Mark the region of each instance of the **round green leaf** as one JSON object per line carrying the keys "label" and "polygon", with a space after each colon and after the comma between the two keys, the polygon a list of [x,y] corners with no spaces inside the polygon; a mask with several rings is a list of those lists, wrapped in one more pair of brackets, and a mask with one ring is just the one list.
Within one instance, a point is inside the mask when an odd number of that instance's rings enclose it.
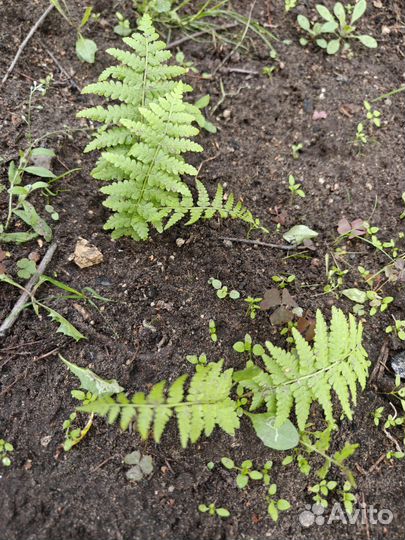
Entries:
{"label": "round green leaf", "polygon": [[263,477],[262,473],[258,471],[254,470],[249,473],[250,478],[253,480],[261,480]]}
{"label": "round green leaf", "polygon": [[274,415],[270,413],[256,414],[247,413],[258,436],[266,446],[278,450],[288,450],[297,446],[299,442],[299,433],[293,424],[288,420],[280,427],[274,427],[275,421]]}
{"label": "round green leaf", "polygon": [[361,291],[360,289],[356,288],[350,288],[342,291],[342,294],[348,298],[352,301],[357,303],[359,304],[363,304],[367,299],[367,295],[365,291]]}
{"label": "round green leaf", "polygon": [[216,511],[217,515],[221,517],[228,517],[230,516],[230,512],[227,509],[223,508],[217,508]]}
{"label": "round green leaf", "polygon": [[290,509],[291,507],[290,503],[287,500],[283,499],[279,499],[277,502],[277,506],[278,510],[283,511]]}
{"label": "round green leaf", "polygon": [[326,49],[328,54],[332,55],[337,53],[340,47],[340,39],[332,39],[328,44]]}
{"label": "round green leaf", "polygon": [[224,458],[221,458],[221,462],[224,467],[230,470],[232,470],[235,466],[234,461],[231,459],[226,457],[222,457]]}
{"label": "round green leaf", "polygon": [[85,38],[80,34],[76,42],[76,53],[78,58],[83,62],[94,63],[95,61],[95,54],[98,49],[97,45],[93,40]]}
{"label": "round green leaf", "polygon": [[248,483],[249,479],[248,476],[239,474],[236,479],[236,483],[238,488],[240,489],[244,489]]}
{"label": "round green leaf", "polygon": [[241,353],[245,352],[245,346],[244,342],[238,341],[233,345],[233,349],[237,352]]}

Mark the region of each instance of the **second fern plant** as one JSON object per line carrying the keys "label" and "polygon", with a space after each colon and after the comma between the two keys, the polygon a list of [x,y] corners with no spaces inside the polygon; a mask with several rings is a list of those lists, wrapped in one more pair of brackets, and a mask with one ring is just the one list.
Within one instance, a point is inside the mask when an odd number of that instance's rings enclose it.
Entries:
{"label": "second fern plant", "polygon": [[187,152],[202,152],[202,147],[190,139],[200,133],[196,124],[203,128],[205,121],[200,109],[184,100],[184,94],[193,90],[190,86],[176,79],[188,71],[180,66],[166,64],[172,55],[155,32],[151,18],[145,14],[139,22],[139,32],[123,39],[133,52],[116,49],[106,50],[121,64],[104,69],[97,82],[84,88],[83,93],[98,95],[119,103],[93,107],[82,111],[77,116],[103,123],[84,151],[101,150],[101,156],[92,172],[93,178],[108,182],[100,191],[108,196],[104,204],[114,212],[105,225],[105,229],[111,229],[113,238],[129,236],[136,240],[147,240],[152,225],[159,232],[169,228],[184,217],[188,218],[187,224],[192,224],[201,218],[210,219],[217,213],[223,218],[231,217],[243,220],[256,229],[261,225],[240,202],[235,202],[232,194],[225,198],[220,184],[212,202],[202,182],[196,180],[198,197],[195,202],[191,191],[181,175],[197,176],[197,170],[185,161],[183,154]]}

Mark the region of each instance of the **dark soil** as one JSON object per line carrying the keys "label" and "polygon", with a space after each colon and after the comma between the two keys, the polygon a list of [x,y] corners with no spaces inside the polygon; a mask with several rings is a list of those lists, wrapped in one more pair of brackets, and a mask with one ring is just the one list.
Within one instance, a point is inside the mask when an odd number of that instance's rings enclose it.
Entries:
{"label": "dark soil", "polygon": [[[125,239],[113,242],[102,226],[108,214],[90,174],[96,156],[82,156],[86,138],[82,133],[49,139],[46,143],[56,149],[55,171],[81,166],[81,172],[64,179],[59,196],[51,202],[61,215],[54,234],[59,247],[47,272],[77,289],[91,287],[111,300],[100,311],[83,304],[91,317],[86,321],[69,300],[50,302],[89,338],[78,343],[55,332],[55,324],[45,317],[39,320],[30,309],[24,311],[0,348],[0,435],[14,444],[13,466],[0,472],[0,540],[109,539],[125,540],[148,539],[329,538],[404,539],[404,462],[377,460],[394,446],[373,423],[372,410],[388,403],[375,381],[361,394],[353,422],[343,421],[329,452],[337,451],[348,441],[361,444],[350,465],[357,477],[357,497],[368,506],[393,512],[392,523],[346,525],[340,522],[303,529],[298,516],[313,499],[307,488],[316,482],[316,476],[303,477],[294,466],[281,467],[282,455],[264,447],[245,422],[234,439],[220,432],[183,451],[180,447],[175,426],[170,427],[159,446],[98,420],[84,441],[67,454],[62,451],[62,424],[76,405],[69,392],[78,384],[58,359],[58,353],[104,377],[117,379],[128,391],[143,389],[162,379],[170,380],[193,369],[185,359],[187,354],[206,352],[212,360],[224,357],[227,366],[242,367],[243,359],[232,351],[232,344],[248,331],[256,340],[282,340],[264,312],[250,322],[241,303],[217,299],[207,281],[212,275],[246,295],[261,296],[275,274],[295,274],[297,278],[290,291],[311,316],[320,307],[328,317],[333,303],[349,312],[353,304],[322,293],[325,282],[325,253],[332,253],[339,218],[364,218],[381,228],[380,237],[387,241],[401,230],[402,194],[404,190],[404,92],[376,104],[382,115],[382,126],[361,153],[352,144],[365,99],[372,99],[404,84],[405,12],[402,0],[371,1],[360,30],[378,38],[379,48],[371,51],[356,45],[354,58],[328,57],[316,48],[300,48],[295,11],[285,16],[282,2],[259,0],[253,15],[263,23],[270,22],[276,35],[291,40],[291,45],[277,44],[282,66],[271,78],[228,71],[228,67],[259,71],[272,62],[260,42],[253,41],[249,52],[239,51],[211,82],[195,74],[190,78],[198,97],[210,92],[214,106],[220,98],[220,79],[228,95],[211,120],[220,128],[218,134],[200,136],[205,149],[201,178],[213,192],[219,180],[239,196],[272,232],[263,241],[283,243],[275,228],[276,213],[284,215],[283,231],[300,222],[320,232],[309,258],[286,257],[283,251],[241,244],[224,244],[220,236],[246,237],[244,224],[216,220],[186,228],[181,225],[142,244]],[[25,146],[27,99],[32,82],[52,73],[56,82],[44,97],[36,100],[33,121],[34,137],[67,126],[77,127],[76,112],[93,101],[76,90],[95,80],[109,60],[103,49],[121,42],[112,30],[115,10],[110,2],[99,0],[94,3],[102,18],[85,34],[97,40],[99,51],[95,65],[79,63],[74,52],[75,32],[53,11],[29,43],[0,94],[2,140],[0,153],[7,163]],[[265,492],[259,482],[239,492],[232,474],[218,467],[211,473],[205,464],[230,456],[238,462],[249,458],[259,465],[272,458],[279,496],[288,499],[293,507],[275,525],[267,515]],[[5,72],[22,40],[46,7],[47,1],[1,1],[1,76]],[[365,319],[365,345],[374,366],[386,339],[385,329],[392,315],[405,319],[403,285],[387,286],[383,291],[396,297],[389,314]],[[361,286],[357,264],[377,272],[387,261],[359,240],[344,244],[350,253],[345,259],[355,270],[345,277],[345,287]],[[188,41],[181,48],[200,72],[211,71],[231,49],[208,41],[197,44]],[[153,456],[156,471],[150,479],[134,485],[126,480],[122,458],[136,447]],[[79,235],[93,242],[104,254],[103,264],[82,271],[69,259]],[[35,249],[44,255],[46,247],[34,242],[20,246],[0,246],[11,253],[6,268],[15,276],[15,262]],[[0,320],[9,313],[19,293],[4,284],[0,288]],[[212,502],[231,510],[230,519],[211,518],[197,510],[198,504]],[[302,183],[307,198],[291,201],[287,183],[289,173]],[[216,320],[220,342],[215,345],[209,340],[208,319]],[[50,51],[73,78],[70,82],[46,52]],[[292,159],[291,144],[304,144],[299,160]],[[314,13],[314,2],[302,1],[299,12]],[[313,120],[313,111],[326,111],[327,119]],[[392,337],[388,342],[390,357],[399,346]],[[247,15],[250,3],[240,2],[236,7]],[[4,217],[7,199],[2,195],[0,210]],[[79,18],[87,2],[77,2]],[[330,477],[342,481],[339,471],[334,469]],[[175,241],[180,238],[186,241],[180,248]],[[130,1],[119,7],[124,13]]]}

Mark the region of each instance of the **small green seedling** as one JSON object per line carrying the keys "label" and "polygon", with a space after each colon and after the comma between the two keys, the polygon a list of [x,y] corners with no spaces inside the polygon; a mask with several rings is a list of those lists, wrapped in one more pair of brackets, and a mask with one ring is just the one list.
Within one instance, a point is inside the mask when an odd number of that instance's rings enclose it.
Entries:
{"label": "small green seedling", "polygon": [[374,424],[377,428],[379,426],[384,412],[384,407],[382,406],[377,408],[372,412],[372,413]]}
{"label": "small green seedling", "polygon": [[207,358],[206,354],[200,354],[199,356],[195,355],[187,355],[186,358],[189,363],[193,365],[206,365],[207,363]]}
{"label": "small green seedling", "polygon": [[350,40],[357,40],[368,48],[375,48],[378,46],[377,42],[372,36],[359,34],[356,33],[357,27],[353,24],[362,17],[367,8],[367,4],[366,0],[359,0],[354,7],[350,15],[346,7],[340,2],[336,2],[333,8],[333,14],[328,8],[321,4],[316,4],[316,9],[318,13],[324,21],[323,23],[316,22],[312,25],[307,17],[300,14],[297,18],[298,25],[308,34],[309,38],[301,38],[300,42],[303,46],[307,45],[310,40],[314,42],[321,48],[331,55],[336,54],[342,48],[343,52],[350,50]]}
{"label": "small green seedling", "polygon": [[276,66],[264,66],[262,69],[262,74],[267,77],[271,79],[273,74],[276,70],[277,69]]}
{"label": "small green seedling", "polygon": [[218,337],[217,333],[216,324],[214,320],[212,318],[209,322],[209,329],[211,340],[215,343],[218,341]]}
{"label": "small green seedling", "polygon": [[260,305],[263,299],[264,298],[258,297],[252,297],[248,296],[244,301],[248,304],[248,308],[247,313],[251,320],[255,320],[257,313],[257,311],[260,311]]}
{"label": "small green seedling", "polygon": [[389,305],[393,302],[394,298],[390,296],[385,297],[381,297],[376,291],[367,291],[366,294],[368,301],[369,299],[369,304],[371,308],[370,311],[370,316],[375,316],[378,312],[383,313],[388,309]]}
{"label": "small green seedling", "polygon": [[359,122],[357,126],[354,144],[358,145],[360,144],[365,146],[368,142],[368,137],[366,134],[364,130],[364,126],[363,122]]}
{"label": "small green seedling", "polygon": [[285,499],[280,499],[276,500],[274,497],[277,492],[277,484],[273,483],[269,485],[267,499],[268,506],[267,508],[268,514],[274,522],[277,522],[279,517],[279,512],[288,510],[291,508],[291,504]]}
{"label": "small green seedling", "polygon": [[221,462],[224,467],[229,470],[237,471],[238,473],[236,480],[236,486],[240,489],[244,489],[248,484],[250,479],[253,480],[263,480],[263,473],[257,470],[253,469],[253,462],[250,460],[246,460],[241,463],[240,467],[236,465],[232,459],[225,457],[221,458]]}
{"label": "small green seedling", "polygon": [[17,266],[18,270],[17,275],[22,279],[28,279],[36,273],[36,266],[35,262],[27,258],[22,258],[17,262]]}
{"label": "small green seedling", "polygon": [[300,197],[303,198],[305,197],[305,193],[303,189],[300,188],[302,188],[302,184],[296,183],[295,179],[293,175],[289,175],[288,181],[289,185],[289,189],[293,197],[295,195]]}
{"label": "small green seedling", "polygon": [[377,110],[372,108],[372,107],[368,101],[364,101],[364,107],[366,111],[366,116],[370,123],[374,124],[377,128],[381,127],[381,115],[380,111]]}
{"label": "small green seedling", "polygon": [[[175,59],[177,64],[187,69],[193,73],[198,73],[198,69],[195,67],[193,62],[189,60],[186,60],[184,53],[180,51],[176,54]],[[200,108],[204,108],[208,106],[210,102],[210,97],[211,96],[207,95],[202,98],[195,104]]]}
{"label": "small green seedling", "polygon": [[289,275],[285,276],[279,275],[276,275],[272,276],[272,281],[277,284],[277,286],[281,289],[283,289],[292,284],[296,280],[296,276],[294,275]]}
{"label": "small green seedling", "polygon": [[208,282],[216,291],[218,298],[223,299],[229,296],[230,299],[236,300],[240,298],[240,294],[239,292],[235,290],[231,290],[229,291],[227,286],[223,286],[222,282],[220,280],[210,277],[212,278],[209,278]]}
{"label": "small green seedling", "polygon": [[211,516],[215,516],[216,515],[222,518],[226,518],[230,516],[230,511],[225,508],[221,507],[217,508],[214,503],[210,503],[208,506],[204,504],[200,504],[198,507],[198,510],[203,513],[207,513]]}
{"label": "small green seedling", "polygon": [[328,497],[329,493],[336,489],[337,485],[337,481],[331,481],[324,478],[322,481],[310,487],[309,490],[313,495],[313,502],[327,508],[328,504],[328,501],[326,497]]}
{"label": "small green seedling", "polygon": [[[63,448],[66,452],[72,449],[72,447],[80,443],[85,437],[92,426],[94,415],[90,415],[89,419],[83,428],[77,427],[76,428],[77,414],[78,413],[74,412],[70,414],[68,419],[63,422],[62,428],[65,432],[65,440],[63,444]],[[94,395],[90,392],[84,392],[80,390],[72,390],[71,393],[72,397],[76,399],[82,403],[82,405],[87,405],[96,399],[98,395]]]}
{"label": "small green seedling", "polygon": [[390,325],[386,327],[385,331],[387,332],[385,333],[392,333],[397,336],[400,340],[405,341],[405,320],[396,319],[393,316],[394,320],[394,325]]}
{"label": "small green seedling", "polygon": [[94,16],[92,6],[88,6],[85,10],[84,14],[79,25],[76,24],[69,11],[66,2],[63,2],[64,8],[62,6],[59,0],[50,0],[51,4],[53,4],[59,13],[71,27],[75,29],[77,34],[76,41],[76,54],[80,61],[84,62],[93,63],[95,62],[95,55],[98,49],[97,44],[92,40],[84,37],[82,31],[92,17],[97,19],[97,16]]}
{"label": "small green seedling", "polygon": [[284,6],[285,12],[288,12],[296,7],[298,3],[298,0],[284,0]]}
{"label": "small green seedling", "polygon": [[115,25],[113,29],[116,34],[120,36],[125,37],[129,36],[134,30],[131,27],[129,20],[124,17],[120,12],[116,12],[115,15],[117,19],[118,23]]}
{"label": "small green seedling", "polygon": [[14,449],[13,445],[9,442],[5,440],[0,438],[0,462],[3,466],[7,467],[11,466],[12,462],[10,455],[14,450]]}
{"label": "small green seedling", "polygon": [[246,334],[244,340],[245,341],[239,341],[234,344],[233,347],[234,350],[239,353],[245,353],[245,352],[249,353],[250,358],[252,354],[252,337],[248,334]]}
{"label": "small green seedling", "polygon": [[300,156],[300,154],[303,148],[303,144],[301,143],[297,143],[299,144],[292,144],[291,146],[292,156],[294,160],[298,160]]}
{"label": "small green seedling", "polygon": [[349,481],[345,481],[344,485],[343,486],[343,490],[339,490],[339,493],[341,496],[346,511],[350,516],[353,512],[353,508],[356,501],[356,497],[352,492],[353,487],[351,483]]}

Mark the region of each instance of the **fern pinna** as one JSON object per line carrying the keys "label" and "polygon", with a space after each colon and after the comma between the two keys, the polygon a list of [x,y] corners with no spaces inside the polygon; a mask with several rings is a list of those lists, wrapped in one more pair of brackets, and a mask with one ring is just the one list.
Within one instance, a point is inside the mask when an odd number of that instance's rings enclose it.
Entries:
{"label": "fern pinna", "polygon": [[335,393],[341,405],[344,414],[350,419],[352,418],[351,401],[355,406],[357,394],[357,382],[363,390],[366,383],[370,363],[362,344],[362,322],[356,323],[355,319],[350,313],[348,322],[342,310],[332,308],[332,317],[329,332],[322,313],[318,310],[316,316],[316,330],[313,348],[296,329],[292,329],[295,348],[290,352],[275,346],[270,342],[265,343],[267,351],[260,345],[253,347],[253,353],[261,358],[266,370],[249,364],[247,369],[236,373],[234,377],[242,386],[253,392],[251,411],[265,403],[267,410],[275,415],[275,427],[280,426],[288,419],[295,403],[295,413],[299,430],[304,431],[309,416],[311,404],[316,401],[321,405],[328,423],[335,425],[333,412],[331,390]]}
{"label": "fern pinna", "polygon": [[[351,314],[348,321],[342,310],[333,308],[331,324],[329,330],[321,313],[317,311],[315,341],[312,348],[296,329],[292,329],[296,348],[289,352],[266,342],[266,350],[260,345],[253,346],[253,353],[262,359],[265,370],[249,361],[245,370],[235,372],[231,369],[223,370],[223,361],[197,366],[186,392],[185,388],[187,374],[174,381],[166,394],[164,381],[157,383],[148,395],[138,391],[129,399],[124,392],[117,395],[100,395],[86,405],[80,406],[77,410],[107,417],[111,424],[119,419],[122,429],[127,429],[131,423],[145,440],[151,430],[155,441],[159,442],[170,418],[176,415],[182,447],[186,447],[189,441],[196,442],[203,433],[207,436],[211,434],[216,425],[232,436],[239,427],[239,416],[243,414],[242,403],[236,396],[252,396],[250,411],[256,410],[264,405],[274,420],[268,429],[279,429],[285,424],[295,406],[295,414],[299,430],[303,432],[306,427],[312,403],[319,402],[331,429],[336,425],[333,412],[331,390],[335,393],[346,416],[352,419],[351,403],[356,404],[357,383],[364,389],[368,374],[369,362],[362,344],[362,325],[356,322]],[[247,413],[248,418],[265,416]],[[236,384],[238,388],[235,395],[236,401],[232,398]]]}
{"label": "fern pinna", "polygon": [[160,232],[172,226],[182,218],[187,217],[189,225],[201,218],[210,219],[217,213],[223,218],[231,217],[243,220],[256,229],[261,225],[240,202],[235,202],[233,196],[224,197],[222,186],[218,187],[215,197],[211,202],[207,192],[201,182],[197,181],[198,198],[195,203],[189,187],[180,176],[184,174],[196,176],[198,171],[184,160],[183,153],[188,152],[200,152],[204,149],[190,138],[200,133],[196,125],[204,126],[205,120],[199,107],[184,101],[184,94],[193,88],[177,79],[188,71],[180,66],[166,64],[172,56],[156,33],[149,15],[144,15],[139,21],[139,32],[123,39],[133,52],[113,48],[106,51],[121,64],[104,69],[97,82],[84,87],[83,93],[97,95],[118,103],[86,109],[78,113],[79,117],[102,123],[94,138],[85,148],[85,152],[100,150],[101,156],[92,172],[94,179],[110,182],[100,190],[108,196],[103,204],[114,212],[105,225],[105,229],[111,229],[113,238],[129,236],[136,240],[148,239],[151,225]]}
{"label": "fern pinna", "polygon": [[203,432],[208,437],[217,425],[227,433],[233,436],[239,425],[239,418],[236,411],[238,405],[229,396],[232,385],[232,369],[222,370],[223,362],[211,363],[206,366],[196,366],[196,372],[191,380],[186,394],[184,387],[188,376],[184,374],[174,381],[165,396],[165,381],[157,383],[147,396],[142,392],[137,392],[129,400],[123,392],[114,399],[110,396],[101,396],[95,401],[78,409],[82,411],[90,412],[107,417],[111,424],[119,418],[121,428],[125,430],[132,422],[143,439],[147,438],[152,428],[154,441],[159,442],[169,419],[174,415],[176,416],[180,435],[181,445],[185,448],[190,440],[194,444]]}

